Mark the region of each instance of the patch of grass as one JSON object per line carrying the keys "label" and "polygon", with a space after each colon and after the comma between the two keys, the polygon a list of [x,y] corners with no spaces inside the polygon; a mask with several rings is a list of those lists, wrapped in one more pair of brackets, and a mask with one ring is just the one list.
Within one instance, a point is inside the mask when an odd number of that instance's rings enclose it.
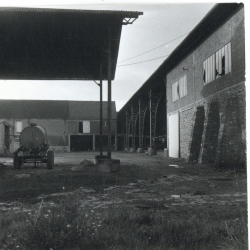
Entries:
{"label": "patch of grass", "polygon": [[[42,194],[51,194],[63,191],[63,186],[65,191],[71,191],[75,190],[83,186],[87,188],[92,188],[98,192],[102,192],[103,188],[102,184],[104,179],[106,187],[118,184],[122,186],[138,179],[142,170],[139,170],[138,166],[132,165],[121,165],[121,172],[115,175],[111,175],[99,173],[94,167],[80,173],[72,172],[69,166],[61,167],[59,172],[52,172],[45,169],[39,169],[25,168],[19,171],[11,169],[8,169],[6,178],[0,181],[0,193],[1,201],[9,201],[18,200],[22,202],[32,202],[32,200]],[[30,174],[30,177],[24,178],[16,178],[15,175],[22,174]],[[144,172],[149,175],[145,170]]]}
{"label": "patch of grass", "polygon": [[221,249],[247,249],[247,229],[242,220],[229,220],[225,223],[217,219],[212,219],[208,211],[198,210],[191,217],[172,216],[170,212],[158,210],[152,210],[142,211],[123,204],[118,207],[112,207],[108,209],[103,209],[99,211],[89,210],[87,211],[81,208],[79,203],[80,199],[76,196],[67,196],[60,206],[47,209],[41,202],[40,206],[34,214],[11,214],[0,219],[0,242],[3,249],[33,249],[64,250],[69,249],[78,250],[91,249],[126,250],[136,249],[141,250],[148,249],[180,249],[191,250],[200,249],[204,250],[220,248]]}

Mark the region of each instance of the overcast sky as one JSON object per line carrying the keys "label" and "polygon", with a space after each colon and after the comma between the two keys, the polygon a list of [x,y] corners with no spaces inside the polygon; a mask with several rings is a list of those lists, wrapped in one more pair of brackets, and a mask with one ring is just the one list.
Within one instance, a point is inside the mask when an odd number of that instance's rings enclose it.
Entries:
{"label": "overcast sky", "polygon": [[[130,11],[142,11],[144,14],[137,19],[132,25],[123,26],[116,72],[115,79],[112,83],[112,100],[116,101],[117,112],[119,111],[130,98],[162,63],[178,44],[185,38],[186,34],[192,30],[212,8],[215,3],[187,3],[175,4],[164,1],[158,1],[158,4],[153,4],[145,1],[135,2],[138,4],[132,4],[133,0],[130,4],[116,4],[112,4],[112,2],[103,0],[99,1],[92,1],[96,5],[90,4],[83,4],[87,1],[75,0],[54,0],[12,1],[1,1],[1,6],[41,7],[81,9],[125,10]],[[94,82],[88,81],[10,81],[0,80],[0,99],[39,99],[62,100],[99,100],[99,88]],[[104,82],[104,100],[107,100],[106,82]]]}

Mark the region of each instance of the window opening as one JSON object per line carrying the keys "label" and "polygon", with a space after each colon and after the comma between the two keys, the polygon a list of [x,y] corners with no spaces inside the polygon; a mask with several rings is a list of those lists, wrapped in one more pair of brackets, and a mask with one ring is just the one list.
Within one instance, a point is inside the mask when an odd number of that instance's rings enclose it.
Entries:
{"label": "window opening", "polygon": [[172,100],[173,102],[187,95],[187,75],[185,75],[172,84]]}
{"label": "window opening", "polygon": [[230,42],[217,51],[203,62],[203,78],[204,84],[206,84],[230,72],[231,72],[231,42]]}

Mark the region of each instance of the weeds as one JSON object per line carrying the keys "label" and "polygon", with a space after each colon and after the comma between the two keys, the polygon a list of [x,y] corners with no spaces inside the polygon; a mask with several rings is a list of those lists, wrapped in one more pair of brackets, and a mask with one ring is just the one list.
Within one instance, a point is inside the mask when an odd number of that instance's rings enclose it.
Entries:
{"label": "weeds", "polygon": [[124,204],[117,208],[113,207],[99,211],[90,210],[86,211],[81,208],[77,197],[67,197],[59,207],[55,207],[48,209],[42,202],[34,215],[21,213],[0,219],[0,228],[2,249],[44,249],[48,250],[79,249],[110,249],[124,250],[131,249],[191,249],[216,249],[218,246],[221,249],[247,249],[247,233],[241,224],[241,220],[222,223],[218,220],[212,220],[208,212],[204,214],[202,211],[196,211],[195,215],[189,217],[174,217],[169,215],[166,211],[154,210],[141,211],[135,208],[129,207]]}

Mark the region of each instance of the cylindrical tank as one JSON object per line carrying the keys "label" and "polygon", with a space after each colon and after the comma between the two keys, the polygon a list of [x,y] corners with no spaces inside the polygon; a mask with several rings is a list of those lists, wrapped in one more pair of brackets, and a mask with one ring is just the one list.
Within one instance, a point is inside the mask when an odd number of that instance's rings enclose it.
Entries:
{"label": "cylindrical tank", "polygon": [[24,128],[20,134],[20,143],[24,148],[29,149],[36,149],[40,147],[41,145],[46,143],[47,139],[47,135],[46,130],[42,127],[38,125],[34,124],[31,125],[31,126]]}

